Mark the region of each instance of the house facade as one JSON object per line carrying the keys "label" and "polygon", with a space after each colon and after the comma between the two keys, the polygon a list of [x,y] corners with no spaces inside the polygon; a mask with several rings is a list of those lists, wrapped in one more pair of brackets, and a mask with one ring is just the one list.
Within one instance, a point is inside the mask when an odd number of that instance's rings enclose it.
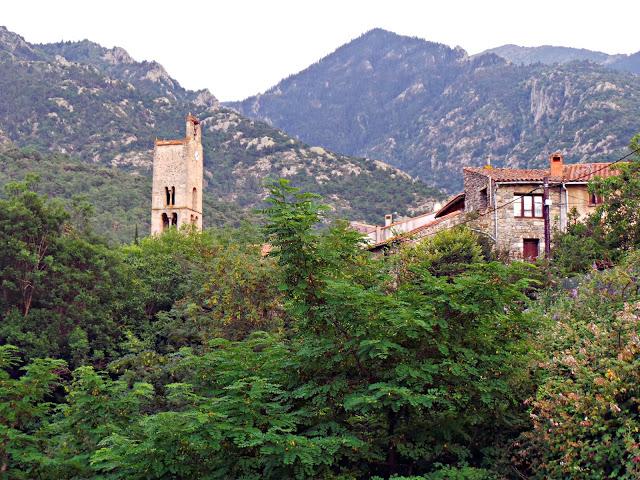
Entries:
{"label": "house facade", "polygon": [[570,213],[575,210],[578,218],[584,218],[592,213],[602,199],[588,191],[588,182],[596,177],[607,177],[616,174],[615,168],[610,168],[609,163],[564,164],[563,156],[559,153],[554,153],[549,157],[549,169],[467,168],[463,169],[465,202],[464,211],[471,219],[470,223],[476,229],[491,238],[497,250],[506,252],[514,259],[534,259],[544,253],[544,229],[543,204],[544,178],[548,179],[550,204],[549,213],[551,230],[566,231]]}
{"label": "house facade", "polygon": [[498,251],[506,252],[513,259],[534,259],[544,254],[544,234],[543,201],[544,181],[547,177],[550,205],[550,230],[566,231],[570,215],[574,210],[578,218],[583,218],[591,214],[602,199],[588,191],[588,182],[596,177],[608,177],[618,173],[607,163],[565,164],[562,154],[554,153],[549,157],[549,169],[521,169],[484,167],[478,168],[469,167],[463,169],[464,191],[454,196],[437,211],[429,216],[417,217],[424,220],[419,226],[394,235],[392,231],[382,236],[371,230],[368,237],[377,241],[370,241],[370,250],[380,249],[394,242],[414,242],[441,230],[464,224],[481,235],[488,236]]}

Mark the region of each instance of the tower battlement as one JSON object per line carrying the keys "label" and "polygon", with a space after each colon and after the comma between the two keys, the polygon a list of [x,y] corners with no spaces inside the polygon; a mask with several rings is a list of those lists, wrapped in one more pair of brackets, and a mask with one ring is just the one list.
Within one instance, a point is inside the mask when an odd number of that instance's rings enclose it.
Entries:
{"label": "tower battlement", "polygon": [[202,230],[203,150],[202,146],[200,121],[190,113],[186,118],[185,138],[181,139],[156,140],[154,146],[151,221],[151,234],[158,234],[173,226],[194,225],[198,230]]}

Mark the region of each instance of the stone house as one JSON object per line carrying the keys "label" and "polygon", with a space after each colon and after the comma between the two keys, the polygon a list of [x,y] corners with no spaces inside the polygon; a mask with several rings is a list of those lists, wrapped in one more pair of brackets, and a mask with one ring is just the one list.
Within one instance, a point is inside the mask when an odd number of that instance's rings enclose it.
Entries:
{"label": "stone house", "polygon": [[479,168],[469,167],[463,169],[464,191],[454,196],[419,226],[394,235],[369,235],[371,251],[379,250],[395,242],[413,242],[437,232],[463,223],[473,230],[490,238],[496,249],[507,253],[513,259],[534,259],[544,253],[543,182],[546,176],[549,182],[550,215],[551,229],[565,231],[570,214],[574,209],[579,219],[589,215],[602,200],[597,195],[588,193],[587,183],[595,177],[608,177],[617,173],[608,163],[564,164],[563,154],[555,153],[550,156],[548,169],[520,169],[483,167]]}
{"label": "stone house", "polygon": [[588,216],[603,199],[588,192],[587,183],[595,177],[608,177],[616,174],[615,168],[610,168],[608,163],[565,164],[561,153],[554,153],[549,157],[549,169],[474,168],[470,167],[463,169],[464,185],[464,212],[472,219],[477,216],[475,220],[470,221],[471,226],[491,238],[498,250],[507,252],[511,258],[534,259],[544,253],[543,182],[546,176],[549,182],[550,216],[551,230],[566,231],[569,214],[575,210],[579,219]]}

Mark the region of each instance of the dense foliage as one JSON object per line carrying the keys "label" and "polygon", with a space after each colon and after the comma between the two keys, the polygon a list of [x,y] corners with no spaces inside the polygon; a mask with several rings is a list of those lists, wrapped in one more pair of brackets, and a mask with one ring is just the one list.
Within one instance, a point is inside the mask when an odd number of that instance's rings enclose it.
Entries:
{"label": "dense foliage", "polygon": [[487,468],[501,460],[500,449],[527,427],[523,400],[533,392],[529,338],[535,327],[524,312],[530,267],[485,262],[471,232],[449,233],[394,259],[374,259],[360,246],[360,237],[339,223],[328,229],[316,229],[325,211],[311,194],[302,194],[283,181],[273,185],[266,213],[265,232],[273,249],[269,257],[262,257],[259,236],[250,229],[201,233],[175,231],[110,250],[90,230],[90,222],[79,222],[63,205],[31,191],[28,184],[11,184],[1,209],[2,245],[17,253],[3,256],[2,351],[2,436],[0,457],[13,478],[280,478],[362,478],[396,475],[458,475],[462,478],[492,478]]}
{"label": "dense foliage", "polygon": [[596,274],[568,295],[562,295],[553,299],[553,304],[544,315],[552,316],[544,345],[543,380],[532,403],[533,430],[523,435],[519,442],[516,460],[524,464],[530,478],[539,479],[558,478],[585,479],[636,479],[640,477],[640,420],[638,416],[640,405],[639,355],[640,351],[640,293],[637,285],[640,274],[640,258],[636,252],[617,267],[609,271]]}
{"label": "dense foliage", "polygon": [[0,284],[0,471],[8,478],[70,479],[273,478],[481,480],[526,478],[637,479],[640,464],[637,377],[640,260],[636,254],[621,255],[620,266],[585,277],[578,288],[567,292],[541,289],[537,267],[517,262],[506,264],[489,260],[474,233],[463,228],[440,232],[391,256],[373,257],[362,246],[360,236],[339,222],[318,229],[327,211],[315,194],[303,193],[284,180],[271,184],[262,229],[174,230],[111,249],[91,230],[91,211],[80,204],[64,204],[34,192],[33,178],[8,185],[0,207]]}

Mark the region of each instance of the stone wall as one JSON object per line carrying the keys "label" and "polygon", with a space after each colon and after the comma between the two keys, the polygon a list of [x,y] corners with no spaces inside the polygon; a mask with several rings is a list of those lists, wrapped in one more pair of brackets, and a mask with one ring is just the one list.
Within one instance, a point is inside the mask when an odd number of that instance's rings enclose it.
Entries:
{"label": "stone wall", "polygon": [[[498,250],[508,252],[510,257],[516,259],[523,258],[523,239],[539,239],[539,254],[544,255],[544,220],[540,218],[521,218],[514,215],[513,203],[502,208],[486,216],[491,217],[490,223],[493,227],[493,232]],[[512,201],[515,195],[524,194],[539,186],[539,184],[496,184],[494,191],[496,203],[498,207]],[[550,210],[551,230],[558,229],[560,225],[560,208],[561,202],[560,187],[550,188],[550,198],[553,202]],[[542,193],[542,187],[534,193]],[[497,230],[494,226],[497,218]]]}
{"label": "stone wall", "polygon": [[[544,255],[544,220],[540,218],[529,217],[523,218],[515,215],[513,200],[516,195],[526,194],[538,187],[534,194],[543,194],[543,187],[539,182],[527,183],[496,183],[487,176],[482,174],[465,170],[464,175],[465,199],[465,212],[474,220],[469,224],[473,228],[483,232],[493,240],[497,249],[508,253],[511,258],[518,259],[523,258],[524,239],[537,239],[539,243],[539,254]],[[560,186],[552,186],[549,190],[552,203],[550,210],[551,230],[564,228],[566,224],[566,213],[562,205],[565,200]],[[493,211],[495,205],[497,211]]]}
{"label": "stone wall", "polygon": [[463,173],[465,198],[465,212],[472,212],[483,213],[489,208],[491,188],[490,182],[487,176],[474,172],[465,169]]}

